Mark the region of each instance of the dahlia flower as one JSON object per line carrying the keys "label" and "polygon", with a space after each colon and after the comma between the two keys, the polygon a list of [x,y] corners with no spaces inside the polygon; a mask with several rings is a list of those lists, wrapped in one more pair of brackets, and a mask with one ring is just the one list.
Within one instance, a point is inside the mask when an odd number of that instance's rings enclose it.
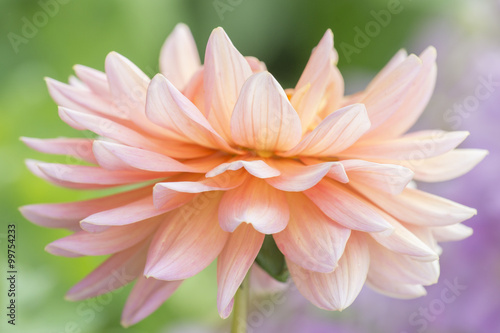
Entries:
{"label": "dahlia flower", "polygon": [[[90,138],[22,139],[28,146],[45,153],[66,155],[87,162],[73,165],[27,161],[28,168],[36,175],[57,185],[77,189],[99,189],[129,185],[124,190],[112,195],[80,202],[22,206],[23,216],[40,226],[71,229],[74,233],[47,245],[47,252],[67,257],[112,255],[67,293],[68,300],[91,298],[136,280],[123,312],[122,325],[133,325],[154,311],[188,278],[196,275],[217,258],[218,310],[223,319],[231,313],[236,292],[255,261],[273,277],[286,281],[287,270],[300,292],[315,305],[326,310],[342,310],[352,303],[365,283],[388,296],[407,298],[424,295],[424,286],[437,282],[439,271],[437,242],[467,237],[472,231],[460,223],[475,214],[476,210],[416,189],[411,179],[431,182],[448,180],[467,172],[485,156],[484,151],[455,149],[467,136],[467,132],[422,131],[404,134],[415,122],[431,97],[436,76],[435,51],[431,46],[418,56],[400,50],[362,92],[345,97],[343,79],[336,65],[338,56],[333,47],[333,35],[329,29],[314,50],[295,88],[284,90],[259,59],[241,56],[221,27],[212,31],[202,66],[190,30],[184,25],[178,25],[164,44],[160,58],[161,73],[151,79],[129,60],[113,51],[106,57],[104,73],[81,65],[74,66],[77,78],[71,78],[69,85],[47,78],[50,94],[58,105],[60,118],[74,129],[90,131],[98,135]],[[116,271],[127,271],[127,278],[114,283]]]}

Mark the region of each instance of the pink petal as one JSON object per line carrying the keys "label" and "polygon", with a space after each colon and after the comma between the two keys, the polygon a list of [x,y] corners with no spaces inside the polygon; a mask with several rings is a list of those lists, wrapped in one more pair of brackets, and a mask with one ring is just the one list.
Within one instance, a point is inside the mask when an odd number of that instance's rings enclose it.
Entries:
{"label": "pink petal", "polygon": [[148,90],[146,109],[146,115],[152,122],[164,128],[164,134],[179,140],[194,143],[211,148],[222,149],[229,152],[236,153],[237,151],[230,147],[219,134],[215,131],[207,120],[194,104],[178,90],[164,77],[160,73],[153,78]]}
{"label": "pink petal", "polygon": [[[331,92],[329,89],[330,84],[336,86],[337,90],[341,89],[343,94],[343,80],[335,80],[334,72],[336,68],[334,64],[336,54],[333,49],[333,34],[329,28],[321,40],[318,45],[313,51],[311,56],[295,88],[296,92],[297,91],[309,85],[306,93],[302,96],[294,94],[291,99],[291,103],[297,111],[301,121],[303,132],[307,131],[309,127],[320,110],[324,101],[328,97],[326,92]],[[337,94],[338,101],[343,95]]]}
{"label": "pink petal", "polygon": [[353,193],[344,186],[327,179],[323,179],[314,187],[304,192],[309,199],[313,202],[331,219],[347,228],[357,230],[368,232],[376,232],[389,231],[393,228],[388,222]]}
{"label": "pink petal", "polygon": [[259,151],[264,151],[268,152],[289,150],[295,146],[300,141],[301,133],[301,128],[300,119],[290,103],[286,94],[279,84],[272,76],[269,72],[261,72],[251,76],[242,87],[240,95],[236,103],[231,119],[231,136],[236,144]]}
{"label": "pink petal", "polygon": [[224,248],[218,257],[217,266],[217,282],[218,288],[217,305],[220,316],[224,319],[229,316],[232,308],[232,300],[237,290],[243,281],[248,271],[252,265],[261,247],[264,240],[264,234],[258,232],[249,224],[243,223],[230,235]]}
{"label": "pink petal", "polygon": [[162,281],[151,278],[146,278],[142,275],[137,281],[132,290],[128,298],[123,311],[121,322],[122,326],[127,327],[137,323],[152,313],[170,297],[177,289],[181,285],[182,281]]}
{"label": "pink petal", "polygon": [[364,185],[352,182],[351,185],[365,196],[397,219],[409,223],[422,226],[445,226],[461,222],[468,219],[476,214],[476,210],[435,195],[430,194],[416,189],[407,188],[398,195],[392,195],[375,190]]}
{"label": "pink petal", "polygon": [[391,194],[400,194],[412,179],[414,174],[410,169],[398,165],[388,164],[382,164],[360,160],[344,160],[339,162],[343,165],[348,176],[351,180]]}
{"label": "pink petal", "polygon": [[414,179],[427,182],[438,182],[450,180],[456,178],[465,174],[471,170],[488,155],[488,151],[479,149],[454,149],[444,154],[434,157],[426,159],[419,159],[397,162],[406,167],[411,168],[415,173]]}
{"label": "pink petal", "polygon": [[393,226],[394,230],[391,234],[383,233],[370,233],[370,236],[381,245],[392,251],[400,254],[412,256],[415,260],[428,262],[437,260],[438,256],[437,253],[421,240],[417,236],[388,214],[374,206],[371,206]]}
{"label": "pink petal", "polygon": [[246,56],[245,58],[247,61],[253,73],[255,73],[268,70],[264,62],[260,61],[258,58],[250,56]]}
{"label": "pink petal", "polygon": [[201,65],[199,56],[195,41],[188,26],[179,22],[165,42],[161,50],[160,57],[160,67],[161,73],[167,77],[179,90],[182,90],[187,84],[191,78]]}
{"label": "pink petal", "polygon": [[[172,202],[179,198],[194,198],[196,194],[205,192],[220,191],[226,191],[238,187],[247,179],[247,175],[240,171],[231,174],[227,173],[211,178],[191,178],[196,181],[176,179],[176,181],[162,182],[155,185],[153,193],[155,207],[164,209],[166,204],[172,207]],[[205,198],[216,194],[207,194]],[[198,201],[204,200],[203,198],[199,198]]]}
{"label": "pink petal", "polygon": [[104,99],[98,95],[87,89],[78,88],[70,85],[65,84],[49,78],[47,78],[46,81],[51,96],[58,105],[64,107],[76,110],[82,112],[98,113],[107,116],[118,118],[126,119],[128,118],[113,106],[109,101]]}
{"label": "pink petal", "polygon": [[[219,194],[202,206],[198,206],[196,202],[192,202],[167,215],[166,221],[156,233],[149,250],[144,275],[163,280],[179,280],[194,276],[205,268],[219,255],[225,244],[229,234],[221,229],[218,223],[218,208],[221,195]],[[187,217],[186,212],[194,212]]]}
{"label": "pink petal", "polygon": [[265,162],[261,160],[255,160],[249,161],[241,160],[237,160],[232,162],[224,163],[220,165],[208,172],[207,171],[206,177],[214,177],[222,174],[228,171],[234,171],[239,170],[243,168],[250,174],[258,178],[266,179],[269,178],[279,176],[280,172],[276,169],[271,167]]}
{"label": "pink petal", "polygon": [[141,275],[146,258],[147,250],[147,243],[142,242],[121,252],[114,254],[105,261],[97,268],[69,290],[65,297],[67,299],[73,301],[81,300],[98,296],[110,292],[128,284]]}
{"label": "pink petal", "polygon": [[397,137],[408,131],[415,123],[421,115],[428,103],[432,95],[435,86],[437,70],[436,65],[436,52],[435,48],[431,46],[426,49],[420,56],[422,63],[422,67],[418,75],[411,85],[408,87],[408,91],[404,100],[400,106],[383,124],[366,135],[366,138],[384,138]]}
{"label": "pink petal", "polygon": [[347,179],[347,176],[341,163],[337,162],[327,162],[311,165],[305,165],[296,161],[287,159],[277,161],[269,160],[269,163],[276,169],[280,171],[280,175],[276,177],[268,178],[265,181],[272,186],[280,190],[290,192],[302,192],[314,186],[326,176],[331,173],[336,175],[339,173],[343,173]]}
{"label": "pink petal", "polygon": [[266,183],[264,180],[252,178],[240,186],[225,193],[220,204],[219,211],[219,221],[222,229],[232,233],[240,224],[245,223],[252,224],[255,229],[260,232],[266,234],[272,234],[283,230],[286,226],[290,216],[288,206],[284,192],[275,189]]}
{"label": "pink petal", "polygon": [[362,159],[401,160],[410,160],[428,158],[440,155],[450,151],[459,145],[470,133],[463,131],[446,132],[444,131],[436,130],[434,131],[421,131],[408,134],[399,138],[381,141],[367,141],[357,144],[339,154],[344,157],[358,157]]}
{"label": "pink petal", "polygon": [[426,262],[418,261],[409,256],[396,253],[389,250],[373,241],[369,241],[371,262],[368,276],[370,280],[378,279],[389,280],[393,283],[400,284],[409,284],[428,285],[435,284],[438,280],[440,271],[439,266],[439,261]]}
{"label": "pink petal", "polygon": [[320,211],[315,204],[311,202],[303,194],[291,194],[287,196],[290,209],[290,219],[286,228],[282,231],[273,235],[277,245],[281,252],[290,260],[305,269],[325,273],[332,272],[337,266],[337,264],[344,251],[348,239],[351,233],[350,229],[345,228],[339,225],[330,219]]}
{"label": "pink petal", "polygon": [[131,167],[134,169],[156,172],[200,172],[174,159],[164,155],[144,149],[136,148],[116,143],[97,140],[94,143],[94,150],[96,157],[99,161],[105,160],[109,157],[116,158],[120,161],[127,167]]}
{"label": "pink petal", "polygon": [[247,61],[236,49],[222,28],[220,27],[213,30],[208,42],[205,54],[204,77],[205,101],[206,114],[208,114],[208,120],[216,131],[226,140],[231,143],[230,125],[232,112],[239,95],[242,87],[247,78],[253,73]]}
{"label": "pink petal", "polygon": [[21,141],[31,148],[44,153],[69,156],[95,164],[97,163],[93,154],[92,149],[93,140],[89,139],[69,138],[43,139],[21,137]]}
{"label": "pink petal", "polygon": [[366,89],[367,91],[373,88],[382,82],[382,79],[384,79],[390,74],[408,58],[408,55],[406,49],[400,49],[391,59],[384,67],[383,69],[379,71],[375,77],[372,80]]}
{"label": "pink petal", "polygon": [[372,289],[379,293],[393,298],[406,299],[411,299],[421,297],[426,295],[427,293],[425,289],[422,285],[415,285],[407,284],[395,283],[390,279],[386,277],[378,276],[374,278],[369,275],[367,279],[366,284]]}
{"label": "pink petal", "polygon": [[72,253],[84,255],[104,255],[119,252],[131,247],[143,240],[155,232],[160,222],[164,221],[161,216],[140,223],[123,226],[111,227],[99,233],[91,233],[84,231],[80,231],[73,234],[57,240],[47,245],[45,250],[52,254],[58,255],[58,250],[66,251]]}
{"label": "pink petal", "polygon": [[87,114],[64,108],[59,108],[59,114],[62,119],[70,120],[69,124],[77,124],[78,129],[87,129],[99,135],[133,147],[145,149],[165,154],[173,158],[192,158],[205,156],[214,152],[212,150],[179,142],[172,140],[170,145],[165,145],[164,141],[155,138],[147,137],[125,126],[108,119],[93,115]]}
{"label": "pink petal", "polygon": [[125,205],[147,195],[152,190],[150,186],[109,196],[83,201],[63,203],[30,205],[21,207],[20,210],[24,217],[36,224],[41,226],[53,228],[67,228],[73,230],[80,230],[79,222],[83,219],[93,214]]}
{"label": "pink petal", "polygon": [[59,186],[78,189],[96,189],[141,182],[164,177],[169,174],[150,173],[138,171],[115,171],[104,169],[99,167],[75,165],[69,165],[53,163],[47,163],[27,160],[26,163],[31,172],[37,176]]}
{"label": "pink petal", "polygon": [[109,88],[108,80],[105,73],[86,66],[80,65],[74,65],[74,70],[79,79],[91,90],[95,93],[106,99],[111,99],[111,92]]}
{"label": "pink petal", "polygon": [[397,66],[389,73],[380,79],[376,85],[369,86],[360,102],[365,104],[371,124],[370,130],[374,130],[387,120],[400,107],[408,93],[409,88],[416,78],[420,71],[422,66],[422,62],[416,55],[411,55]]}
{"label": "pink petal", "polygon": [[[187,203],[190,199],[186,200],[175,200],[176,204],[171,200],[170,204],[160,209],[156,209],[153,203],[153,196],[148,196],[142,199],[111,209],[102,211],[86,217],[80,223],[82,229],[90,232],[94,232],[96,226],[120,226],[140,222],[147,219],[164,214]],[[102,229],[98,227],[97,230]]]}
{"label": "pink petal", "polygon": [[[334,163],[327,174],[328,177],[342,183],[347,183],[350,181],[349,180],[343,165],[339,162],[326,162],[329,163]],[[323,160],[310,157],[300,157],[300,159],[304,164],[309,165],[315,165],[325,163]]]}
{"label": "pink petal", "polygon": [[465,239],[473,234],[473,229],[469,227],[462,224],[456,224],[454,225],[431,228],[432,233],[436,241],[440,242],[457,241]]}
{"label": "pink petal", "polygon": [[326,118],[294,148],[287,152],[282,154],[284,156],[293,156],[297,155],[310,156],[332,156],[339,152],[344,150],[356,142],[370,127],[370,123],[364,105],[360,104],[356,104],[342,108],[334,112]]}
{"label": "pink petal", "polygon": [[346,246],[344,253],[340,259],[337,267],[332,273],[321,273],[307,270],[297,265],[289,260],[287,262],[293,280],[298,289],[307,299],[320,308],[327,310],[342,310],[350,306],[361,290],[365,282],[370,262],[370,257],[368,249],[364,239],[357,234],[353,233],[350,238]]}

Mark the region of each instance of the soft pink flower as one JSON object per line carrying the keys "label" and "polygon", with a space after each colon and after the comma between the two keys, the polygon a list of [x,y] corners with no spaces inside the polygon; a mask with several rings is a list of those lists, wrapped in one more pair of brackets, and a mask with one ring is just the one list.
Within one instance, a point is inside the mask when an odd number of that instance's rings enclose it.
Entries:
{"label": "soft pink flower", "polygon": [[[266,234],[271,234],[286,259],[293,280],[302,294],[321,309],[341,310],[352,304],[365,282],[376,290],[395,297],[410,298],[426,294],[423,286],[437,282],[439,271],[437,241],[461,240],[472,232],[460,223],[475,214],[475,210],[418,190],[409,184],[412,179],[433,182],[451,179],[468,171],[485,156],[485,151],[456,149],[468,132],[422,131],[404,135],[422,113],[433,91],[436,72],[434,47],[427,48],[419,57],[400,50],[363,92],[344,97],[344,81],[336,66],[338,57],[333,48],[333,34],[328,30],[313,53],[295,88],[285,91],[257,58],[241,56],[221,27],[214,30],[209,38],[203,67],[190,31],[185,25],[178,25],[163,47],[160,60],[161,73],[151,79],[126,58],[112,51],[106,59],[104,73],[78,64],[69,85],[48,78],[49,92],[58,105],[60,118],[75,129],[93,131],[98,137],[85,139],[23,139],[27,145],[42,152],[67,155],[86,161],[87,165],[69,165],[28,161],[27,165],[34,174],[60,186],[79,189],[99,189],[139,183],[143,187],[84,202],[24,206],[21,210],[26,218],[41,226],[70,229],[76,233],[50,243],[46,250],[61,256],[110,255],[109,259],[69,291],[68,299],[78,300],[99,295],[137,279],[123,313],[123,325],[132,325],[150,314],[174,292],[182,281],[200,272],[217,258],[218,308],[223,319],[230,315],[234,295],[260,250]],[[116,271],[126,271],[129,278],[110,284]]]}

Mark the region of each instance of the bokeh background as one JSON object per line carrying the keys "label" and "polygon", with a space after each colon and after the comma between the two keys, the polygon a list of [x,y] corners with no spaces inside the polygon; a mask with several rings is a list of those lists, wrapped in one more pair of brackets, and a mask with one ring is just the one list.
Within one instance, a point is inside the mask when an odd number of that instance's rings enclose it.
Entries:
{"label": "bokeh background", "polygon": [[[202,52],[212,29],[222,25],[242,54],[260,57],[284,87],[294,86],[313,48],[328,27],[333,30],[340,57],[339,66],[344,76],[348,93],[361,89],[397,50],[403,47],[416,54],[432,43],[438,50],[439,72],[435,95],[417,127],[470,130],[471,135],[463,146],[490,149],[490,155],[475,169],[467,175],[450,182],[418,185],[428,190],[478,209],[478,215],[466,223],[474,228],[475,234],[465,241],[444,245],[440,283],[428,288],[428,296],[408,301],[390,299],[366,289],[351,307],[341,313],[329,313],[316,309],[293,290],[284,295],[285,303],[268,311],[260,311],[252,332],[379,332],[388,333],[439,332],[500,332],[500,148],[500,1],[484,0],[399,0],[330,1],[250,0],[147,0],[143,1],[125,0],[0,0],[0,219],[2,332],[44,333],[155,332],[225,332],[227,324],[219,318],[216,309],[216,282],[214,265],[188,281],[154,314],[142,322],[125,330],[119,324],[121,310],[131,286],[97,299],[73,303],[63,299],[65,292],[105,258],[84,258],[72,259],[52,256],[42,250],[46,244],[65,235],[65,231],[45,229],[31,224],[22,218],[16,207],[30,203],[71,201],[96,196],[97,192],[82,192],[54,187],[30,174],[22,162],[28,157],[56,163],[65,159],[40,154],[26,148],[19,140],[20,136],[47,138],[60,136],[77,137],[82,135],[58,119],[56,106],[49,97],[43,78],[47,76],[64,81],[72,74],[72,65],[79,63],[102,70],[106,53],[117,51],[132,60],[150,76],[158,71],[158,54],[163,41],[178,22],[188,23]],[[15,327],[6,324],[6,294],[5,265],[7,224],[17,224],[17,257],[18,273],[17,323]],[[388,8],[398,8],[378,30],[373,30],[366,43],[355,43],[359,29],[364,32],[369,22],[376,22],[377,13]],[[462,286],[452,303],[443,303],[442,294],[451,282]],[[492,90],[486,98],[476,97],[476,89],[482,86]],[[356,48],[358,52],[348,52],[338,47],[343,43]]]}

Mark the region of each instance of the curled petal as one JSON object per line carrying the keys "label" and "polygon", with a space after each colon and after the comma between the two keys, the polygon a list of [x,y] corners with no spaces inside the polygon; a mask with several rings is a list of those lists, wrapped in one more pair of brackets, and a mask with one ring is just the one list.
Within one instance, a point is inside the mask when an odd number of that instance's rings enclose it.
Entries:
{"label": "curled petal", "polygon": [[277,246],[287,259],[292,261],[305,269],[325,273],[332,272],[337,266],[337,264],[344,251],[346,244],[351,233],[350,229],[345,228],[339,225],[330,219],[317,208],[315,204],[301,194],[288,195],[288,199],[290,210],[290,219],[286,228],[282,231],[273,235]]}
{"label": "curled petal", "polygon": [[469,227],[462,224],[457,224],[448,226],[441,227],[437,227],[431,228],[432,233],[437,242],[457,241],[465,239],[473,234],[473,229]]}
{"label": "curled petal", "polygon": [[264,241],[264,234],[256,231],[250,224],[242,223],[229,237],[225,246],[218,258],[217,267],[217,283],[218,287],[217,304],[220,316],[225,319],[229,316],[232,309],[232,301],[235,294],[253,263]]}
{"label": "curled petal", "polygon": [[237,160],[235,161],[221,164],[207,173],[205,177],[214,177],[222,174],[228,171],[235,171],[243,168],[250,174],[255,177],[264,179],[279,176],[280,172],[276,169],[271,167],[265,162],[261,160],[246,161],[244,160]]}
{"label": "curled petal", "polygon": [[257,231],[267,234],[272,234],[283,230],[287,225],[290,215],[288,206],[284,192],[275,189],[266,183],[264,180],[252,178],[240,186],[232,190],[226,192],[223,197],[219,209],[219,221],[222,228],[227,231],[232,232],[242,223],[252,224]]}
{"label": "curled petal", "polygon": [[272,186],[280,190],[290,192],[302,192],[314,186],[326,176],[331,174],[338,178],[340,176],[348,181],[344,168],[340,162],[327,162],[310,165],[303,165],[302,163],[291,160],[283,160],[272,162],[270,159],[269,163],[275,168],[280,171],[280,175],[276,177],[268,178],[265,181]]}
{"label": "curled petal", "polygon": [[300,140],[301,134],[301,128],[300,119],[290,103],[284,91],[279,84],[272,76],[269,72],[261,72],[251,76],[244,84],[234,109],[231,120],[231,134],[234,142],[242,146],[266,152],[281,151],[292,149]]}
{"label": "curled petal", "polygon": [[337,267],[332,273],[321,273],[307,270],[297,265],[289,260],[287,262],[293,280],[298,289],[307,299],[320,308],[327,310],[342,310],[348,307],[352,303],[359,293],[365,282],[370,262],[370,255],[365,240],[359,235],[353,233],[350,238],[346,246],[344,253],[340,259]]}
{"label": "curled petal", "polygon": [[190,30],[187,25],[180,23],[179,22],[165,42],[161,50],[160,57],[160,69],[162,74],[166,77],[180,90],[184,89],[191,78],[201,65],[197,47]]}

